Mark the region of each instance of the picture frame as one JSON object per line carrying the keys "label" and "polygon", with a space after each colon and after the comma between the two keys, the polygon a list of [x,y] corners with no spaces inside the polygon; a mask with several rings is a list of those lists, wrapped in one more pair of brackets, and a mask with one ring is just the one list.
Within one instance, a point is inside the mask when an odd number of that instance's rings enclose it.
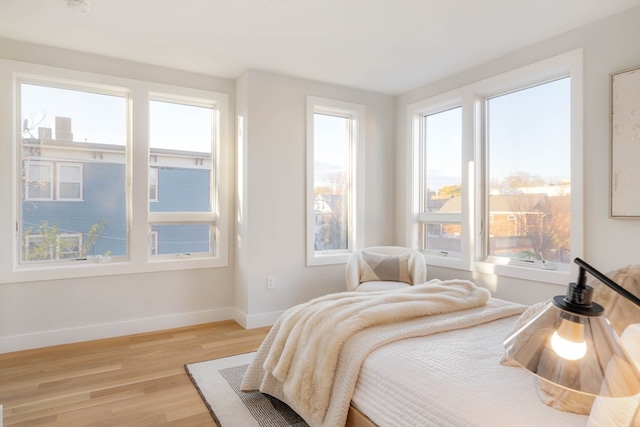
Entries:
{"label": "picture frame", "polygon": [[609,218],[640,218],[640,65],[610,74],[610,193]]}

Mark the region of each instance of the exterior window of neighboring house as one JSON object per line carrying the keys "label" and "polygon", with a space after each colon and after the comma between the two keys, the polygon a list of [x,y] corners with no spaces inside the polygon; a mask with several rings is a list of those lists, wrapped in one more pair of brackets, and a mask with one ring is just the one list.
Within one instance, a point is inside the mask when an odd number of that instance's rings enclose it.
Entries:
{"label": "exterior window of neighboring house", "polygon": [[152,231],[150,234],[150,251],[151,255],[157,255],[158,253],[158,231]]}
{"label": "exterior window of neighboring house", "polygon": [[149,202],[158,202],[158,167],[149,167]]}
{"label": "exterior window of neighboring house", "polygon": [[59,233],[55,235],[26,235],[24,247],[25,249],[25,259],[30,260],[31,262],[51,260],[70,259],[75,259],[81,254],[82,242],[82,234]]}
{"label": "exterior window of neighboring house", "polygon": [[422,250],[428,264],[561,284],[565,284],[571,268],[570,259],[581,256],[582,248],[582,121],[582,50],[576,50],[408,106],[412,156],[408,173],[412,195],[408,235],[414,245]]}
{"label": "exterior window of neighboring house", "polygon": [[214,164],[214,155],[216,148],[217,113],[215,104],[206,100],[178,98],[163,94],[153,94],[150,103],[150,156],[153,166],[149,169],[154,171],[155,185],[150,182],[150,188],[155,188],[155,199],[150,197],[150,202],[159,199],[163,202],[149,204],[149,220],[152,232],[156,232],[156,256],[195,256],[199,254],[215,254],[217,247],[217,222],[213,211],[217,204],[215,189],[217,185]]}
{"label": "exterior window of neighboring house", "polygon": [[83,169],[82,164],[61,163],[57,163],[57,200],[82,200],[82,179]]}
{"label": "exterior window of neighboring house", "polygon": [[53,200],[53,162],[34,161],[25,161],[25,171],[24,194],[25,200]]}
{"label": "exterior window of neighboring house", "polygon": [[307,264],[312,265],[341,263],[345,262],[352,251],[361,246],[363,236],[356,224],[362,224],[362,204],[357,202],[363,195],[363,170],[364,128],[364,106],[356,104],[308,96],[307,101],[307,204]]}
{"label": "exterior window of neighboring house", "polygon": [[423,252],[459,258],[461,253],[461,226],[462,160],[461,156],[462,110],[460,106],[447,106],[432,112],[424,113],[421,120],[420,166],[422,176],[419,182],[420,188],[420,231],[419,235],[420,247]]}
{"label": "exterior window of neighboring house", "polygon": [[[20,231],[24,237],[21,263],[32,265],[38,261],[83,258],[90,256],[127,256],[125,177],[125,155],[127,139],[127,93],[76,84],[66,84],[26,78],[18,80],[18,98],[22,123],[20,149],[21,160],[24,167],[23,200],[19,208]],[[45,246],[40,250],[35,247],[40,243]],[[81,207],[76,202],[85,201]],[[87,198],[82,198],[85,190]],[[104,208],[106,202],[110,209]]]}
{"label": "exterior window of neighboring house", "polygon": [[[0,226],[0,250],[9,256],[0,257],[0,283],[9,283],[94,276],[98,263],[110,263],[109,269],[99,269],[104,275],[219,267],[228,266],[228,248],[229,148],[223,135],[228,135],[228,94],[82,72],[0,59],[0,90],[16,97],[0,97],[1,109],[15,113],[0,115],[0,128],[7,139],[14,135],[14,145],[0,144],[0,170],[14,172],[14,179],[1,181],[3,193],[16,195],[6,203],[0,204],[2,218],[16,218],[16,222],[4,221]],[[74,268],[59,268],[72,260]]]}

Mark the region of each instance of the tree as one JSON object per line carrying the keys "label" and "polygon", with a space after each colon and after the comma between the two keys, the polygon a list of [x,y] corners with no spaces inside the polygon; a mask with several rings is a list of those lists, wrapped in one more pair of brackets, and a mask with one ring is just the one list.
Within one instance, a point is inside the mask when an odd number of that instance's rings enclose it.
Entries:
{"label": "tree", "polygon": [[440,196],[445,196],[454,197],[461,196],[462,192],[462,186],[460,185],[448,185],[450,186],[445,186],[440,188],[438,192],[439,197]]}

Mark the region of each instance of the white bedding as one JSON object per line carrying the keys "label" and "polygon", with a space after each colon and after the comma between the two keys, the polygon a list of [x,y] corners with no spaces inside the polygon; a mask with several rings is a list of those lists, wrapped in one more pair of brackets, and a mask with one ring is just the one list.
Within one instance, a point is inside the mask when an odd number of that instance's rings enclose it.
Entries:
{"label": "white bedding", "polygon": [[503,353],[503,339],[516,321],[517,315],[464,329],[451,331],[423,337],[407,339],[388,344],[373,351],[363,362],[351,403],[378,425],[386,427],[399,426],[489,426],[493,427],[504,426],[512,427],[521,426],[585,426],[589,417],[560,411],[545,405],[538,399],[535,378],[523,369],[501,365],[500,360]]}

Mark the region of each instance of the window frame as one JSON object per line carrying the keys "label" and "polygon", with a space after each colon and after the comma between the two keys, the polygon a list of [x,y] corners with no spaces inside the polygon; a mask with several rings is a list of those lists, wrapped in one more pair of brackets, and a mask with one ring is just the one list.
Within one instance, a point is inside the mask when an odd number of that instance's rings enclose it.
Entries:
{"label": "window frame", "polygon": [[[55,200],[66,201],[83,201],[83,189],[84,185],[83,172],[83,163],[73,162],[61,161],[56,163],[56,193]],[[79,185],[79,192],[78,197],[70,198],[65,198],[61,197],[61,184],[70,183],[76,183],[72,181],[62,181],[61,176],[61,167],[74,167],[78,168],[79,175],[79,179],[77,183]]]}
{"label": "window frame", "polygon": [[[4,59],[0,59],[0,91],[12,95],[0,99],[0,139],[12,142],[0,145],[0,177],[3,184],[0,188],[1,198],[12,202],[0,205],[0,250],[8,255],[0,258],[0,283],[8,283],[177,270],[228,267],[228,210],[231,187],[229,160],[229,95],[224,93],[104,75]],[[19,175],[22,171],[20,144],[21,138],[21,115],[16,84],[34,81],[70,88],[92,88],[99,93],[125,93],[128,97],[126,167],[126,185],[128,245],[127,256],[105,259],[101,257],[24,265],[20,263],[21,237],[19,230],[19,211],[23,196],[19,188]],[[212,215],[216,218],[217,230],[216,242],[218,246],[215,256],[197,257],[176,257],[154,262],[149,255],[149,154],[148,106],[150,93],[163,93],[178,97],[208,100],[216,104],[217,136],[216,169],[217,179],[216,192],[218,201],[214,206]]]}
{"label": "window frame", "polygon": [[[306,122],[307,134],[306,141],[307,195],[306,199],[307,213],[306,254],[307,266],[338,264],[346,263],[351,253],[364,246],[364,162],[365,132],[365,105],[331,99],[312,96],[307,96],[306,109]],[[347,248],[343,250],[315,251],[315,226],[316,220],[313,207],[315,198],[315,180],[314,143],[315,117],[316,113],[332,115],[348,118],[350,127],[349,168],[348,174],[349,180],[348,190],[349,194],[348,231],[348,240]]]}
{"label": "window frame", "polygon": [[[220,133],[218,103],[213,99],[192,97],[156,91],[149,92],[148,103],[149,107],[152,101],[178,104],[211,109],[212,116],[211,167],[209,175],[210,201],[210,211],[204,212],[148,212],[149,227],[150,233],[153,233],[152,226],[157,225],[210,225],[210,233],[209,252],[192,253],[158,254],[158,249],[161,242],[157,241],[155,254],[149,249],[150,262],[162,262],[178,259],[215,257],[218,251],[220,232],[218,225],[219,199],[219,162],[216,161],[219,155]],[[158,167],[156,178],[156,201],[159,200],[158,186],[160,171]],[[150,151],[147,158],[151,157]],[[159,233],[155,236],[159,239]],[[149,202],[154,201],[149,198]]]}
{"label": "window frame", "polygon": [[[440,230],[442,233],[442,226],[448,224],[459,224],[461,228],[461,239],[465,232],[463,229],[463,212],[458,213],[436,212],[428,212],[426,198],[428,188],[424,186],[427,184],[427,148],[428,141],[426,138],[426,117],[450,111],[459,108],[463,111],[460,98],[455,98],[448,102],[438,103],[425,108],[421,108],[416,113],[419,118],[419,141],[417,149],[419,166],[418,199],[418,248],[424,255],[428,254],[437,257],[445,257],[448,259],[461,260],[467,255],[463,244],[460,252],[453,252],[438,250],[431,250],[427,249],[427,232],[429,224],[436,224],[440,226]],[[462,169],[462,156],[461,154],[460,167],[461,184],[464,190],[462,183],[463,176]]]}
{"label": "window frame", "polygon": [[[24,165],[25,171],[24,178],[27,183],[25,186],[25,190],[24,201],[54,201],[54,162],[50,161],[28,160],[24,160]],[[39,197],[31,197],[29,189],[32,181],[30,178],[30,170],[32,165],[43,166],[47,166],[49,170],[49,197],[45,198]]]}
{"label": "window frame", "polygon": [[500,263],[485,257],[485,223],[487,231],[490,219],[485,195],[488,191],[486,161],[484,111],[483,105],[486,99],[499,94],[525,88],[567,76],[571,76],[571,114],[570,118],[571,142],[571,258],[580,257],[583,252],[583,176],[583,49],[577,49],[408,105],[407,110],[408,142],[407,174],[409,206],[407,220],[406,237],[413,247],[419,248],[418,236],[420,216],[419,180],[421,176],[420,161],[420,119],[425,113],[441,111],[457,103],[462,104],[462,232],[463,236],[462,253],[459,259],[424,253],[426,264],[469,271],[564,285],[569,278],[577,275],[577,267],[571,263],[552,270],[549,265],[532,265],[528,263]]}

